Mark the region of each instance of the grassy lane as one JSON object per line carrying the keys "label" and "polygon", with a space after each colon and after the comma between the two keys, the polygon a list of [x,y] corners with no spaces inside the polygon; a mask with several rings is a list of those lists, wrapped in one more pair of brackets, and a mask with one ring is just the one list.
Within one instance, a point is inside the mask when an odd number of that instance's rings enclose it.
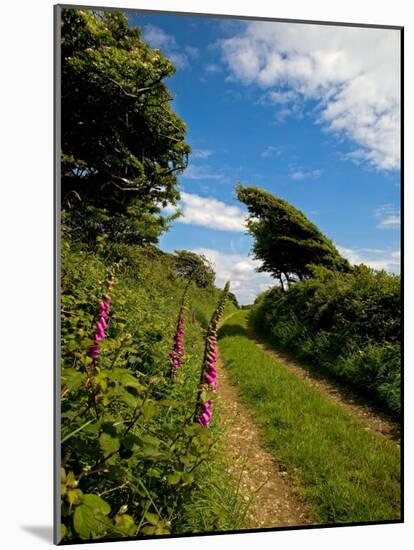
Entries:
{"label": "grassy lane", "polygon": [[275,454],[278,464],[293,476],[297,476],[305,491],[304,497],[314,505],[314,518],[316,522],[331,523],[364,522],[386,520],[398,520],[400,516],[400,467],[399,446],[383,437],[366,431],[363,424],[286,369],[249,339],[246,330],[246,311],[240,311],[227,319],[221,328],[219,345],[221,356],[233,382],[239,388],[241,399],[249,405],[258,423],[262,427],[265,445]]}

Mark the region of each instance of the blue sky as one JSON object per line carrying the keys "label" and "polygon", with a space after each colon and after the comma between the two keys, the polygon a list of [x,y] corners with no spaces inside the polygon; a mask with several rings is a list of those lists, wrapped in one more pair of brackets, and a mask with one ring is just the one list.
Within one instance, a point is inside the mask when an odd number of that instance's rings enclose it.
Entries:
{"label": "blue sky", "polygon": [[160,247],[167,251],[184,248],[204,253],[215,265],[218,285],[231,278],[234,291],[242,303],[249,303],[273,281],[268,275],[255,272],[259,264],[250,255],[252,241],[244,229],[245,208],[235,199],[234,186],[237,182],[262,187],[288,201],[301,210],[327,234],[350,261],[399,272],[400,171],[399,164],[399,33],[393,30],[363,29],[249,21],[156,14],[129,14],[130,22],[143,29],[144,39],[173,60],[177,68],[176,75],[166,81],[174,96],[173,107],[188,126],[187,140],[193,150],[188,169],[179,177],[183,215],[161,239]]}

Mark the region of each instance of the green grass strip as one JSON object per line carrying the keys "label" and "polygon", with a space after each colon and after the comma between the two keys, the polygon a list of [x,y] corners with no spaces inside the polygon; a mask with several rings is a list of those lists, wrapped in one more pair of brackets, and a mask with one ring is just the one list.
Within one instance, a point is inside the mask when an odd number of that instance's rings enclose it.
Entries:
{"label": "green grass strip", "polygon": [[304,497],[313,504],[314,520],[325,524],[393,520],[400,520],[400,453],[398,445],[380,435],[367,431],[364,424],[287,370],[268,354],[260,349],[248,336],[246,329],[247,311],[240,311],[227,318],[220,331],[219,338],[220,354],[234,384],[238,386],[242,400],[248,404],[257,422],[263,430],[265,446],[273,453],[278,464],[286,468],[291,475],[295,474],[304,488]]}

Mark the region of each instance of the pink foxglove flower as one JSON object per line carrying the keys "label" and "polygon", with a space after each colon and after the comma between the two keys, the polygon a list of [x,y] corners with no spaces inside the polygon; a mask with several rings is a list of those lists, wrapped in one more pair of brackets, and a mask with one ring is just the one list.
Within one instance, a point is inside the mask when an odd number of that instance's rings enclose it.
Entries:
{"label": "pink foxglove flower", "polygon": [[107,336],[106,332],[109,326],[108,322],[109,318],[111,297],[109,293],[112,290],[115,279],[112,273],[108,283],[107,292],[102,300],[98,303],[99,317],[95,324],[96,328],[93,339],[94,341],[89,350],[89,355],[93,360],[92,364],[96,367],[98,358],[100,354],[99,342],[103,341]]}
{"label": "pink foxglove flower", "polygon": [[217,333],[218,325],[222,315],[229,290],[229,283],[227,283],[222,292],[219,302],[210,322],[207,332],[205,347],[204,358],[201,370],[200,383],[196,408],[195,419],[202,427],[208,427],[211,421],[213,415],[212,408],[213,399],[209,399],[204,402],[201,399],[203,392],[216,392],[218,384],[216,364],[218,354],[217,349]]}
{"label": "pink foxglove flower", "polygon": [[184,329],[183,308],[180,312],[179,318],[176,325],[176,331],[173,340],[173,349],[171,353],[167,356],[167,360],[170,366],[170,376],[175,376],[177,373],[183,362],[184,356],[184,343],[183,343],[185,331]]}

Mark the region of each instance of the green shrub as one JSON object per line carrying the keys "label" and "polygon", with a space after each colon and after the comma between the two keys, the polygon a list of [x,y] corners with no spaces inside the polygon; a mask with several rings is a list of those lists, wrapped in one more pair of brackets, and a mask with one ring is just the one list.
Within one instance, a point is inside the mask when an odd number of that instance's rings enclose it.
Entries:
{"label": "green shrub", "polygon": [[298,483],[298,489],[310,506],[311,520],[316,523],[329,524],[399,520],[401,512],[400,503],[400,448],[395,442],[366,428],[366,424],[346,411],[306,381],[297,376],[276,359],[258,347],[248,334],[247,311],[240,310],[226,320],[219,333],[219,347],[224,366],[228,371],[231,382],[237,386],[240,399],[246,403],[261,429],[262,439],[277,464],[291,480]]}
{"label": "green shrub", "polygon": [[313,278],[296,283],[285,292],[279,287],[275,287],[257,299],[251,314],[251,321],[257,332],[267,336],[279,346],[302,360],[347,383],[360,393],[374,399],[385,408],[398,415],[400,411],[400,336],[401,326],[400,277],[359,265],[349,273],[333,272],[321,267],[313,269]]}
{"label": "green shrub", "polygon": [[[173,258],[151,246],[113,245],[101,240],[93,250],[64,238],[62,242],[61,299],[61,361],[62,391],[61,395],[62,465],[62,537],[64,541],[172,533],[183,523],[188,531],[198,530],[199,523],[184,510],[188,503],[199,499],[200,475],[197,470],[207,461],[211,463],[211,472],[221,467],[216,461],[217,436],[214,421],[211,429],[204,429],[193,421],[197,397],[204,344],[204,321],[215,309],[220,293],[216,288],[200,289],[194,283],[189,292],[189,304],[198,304],[195,310],[190,306],[186,312],[185,360],[175,380],[168,377],[167,356],[171,349],[177,315],[187,281],[175,275]],[[115,272],[116,282],[111,292],[112,299],[107,337],[99,343],[100,353],[95,364],[89,352],[93,343],[99,300],[105,294],[109,272]],[[213,495],[216,479],[209,479],[204,467],[202,489],[204,495]],[[226,516],[219,521],[225,526],[230,519]],[[234,311],[235,307],[228,303],[226,311]],[[212,530],[218,519],[212,516],[214,522],[208,526]],[[232,490],[229,485],[228,499]]]}

